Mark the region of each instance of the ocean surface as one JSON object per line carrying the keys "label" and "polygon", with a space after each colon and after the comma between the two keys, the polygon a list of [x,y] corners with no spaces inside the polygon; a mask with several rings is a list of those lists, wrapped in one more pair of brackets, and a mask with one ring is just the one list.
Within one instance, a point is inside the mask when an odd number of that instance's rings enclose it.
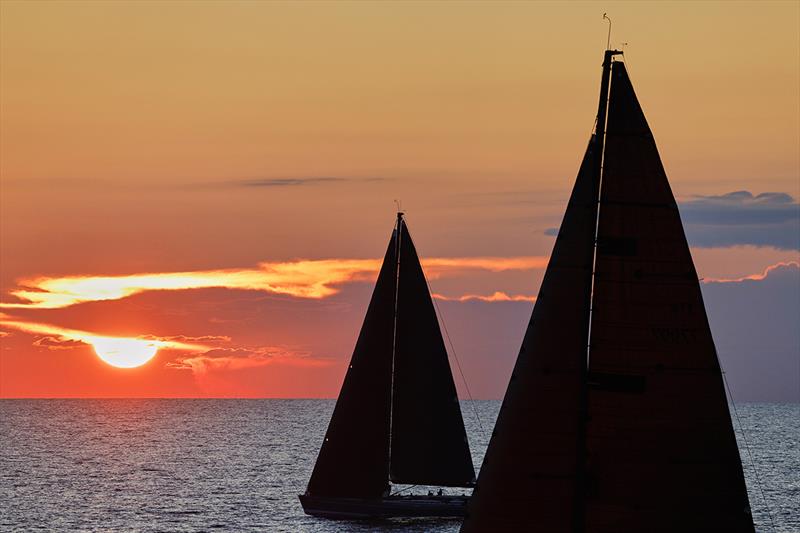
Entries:
{"label": "ocean surface", "polygon": [[[335,402],[326,400],[0,400],[0,531],[266,531],[270,532],[413,531],[456,532],[459,520],[417,520],[369,522],[339,522],[305,516],[296,495],[303,493]],[[736,407],[749,445],[745,447],[739,434],[741,451],[757,530],[785,532],[800,532],[800,404],[741,404]],[[500,403],[495,401],[461,402],[477,471]],[[473,409],[479,413],[482,430]]]}

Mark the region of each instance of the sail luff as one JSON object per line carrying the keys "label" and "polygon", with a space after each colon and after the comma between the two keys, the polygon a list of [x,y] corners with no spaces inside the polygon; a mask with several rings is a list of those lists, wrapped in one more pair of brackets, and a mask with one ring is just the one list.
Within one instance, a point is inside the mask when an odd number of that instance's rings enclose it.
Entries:
{"label": "sail luff", "polygon": [[596,142],[593,136],[586,150],[522,344],[479,475],[461,532],[515,532],[536,529],[551,532],[570,532],[576,527],[575,505],[578,499],[581,413],[581,397],[584,379],[589,318],[588,313],[597,200],[596,176],[594,172]]}
{"label": "sail luff", "polygon": [[397,323],[399,307],[400,269],[400,264],[402,235],[401,226],[403,223],[403,212],[398,212],[394,230],[395,254],[394,289],[394,299],[391,360],[390,394],[389,409],[389,437],[387,440],[387,456],[389,477],[391,474],[392,440],[394,392],[395,388],[395,366],[397,347]]}

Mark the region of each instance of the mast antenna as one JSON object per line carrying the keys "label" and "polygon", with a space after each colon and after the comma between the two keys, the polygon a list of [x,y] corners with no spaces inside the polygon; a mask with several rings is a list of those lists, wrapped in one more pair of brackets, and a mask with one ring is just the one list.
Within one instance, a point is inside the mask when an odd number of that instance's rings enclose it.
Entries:
{"label": "mast antenna", "polygon": [[611,19],[607,16],[607,12],[603,14],[603,19],[608,21],[608,29],[607,46],[607,50],[611,49],[610,48],[610,40],[612,23]]}
{"label": "mast antenna", "polygon": [[397,212],[400,213],[402,212],[400,200],[396,199],[394,201],[395,205],[396,203]]}

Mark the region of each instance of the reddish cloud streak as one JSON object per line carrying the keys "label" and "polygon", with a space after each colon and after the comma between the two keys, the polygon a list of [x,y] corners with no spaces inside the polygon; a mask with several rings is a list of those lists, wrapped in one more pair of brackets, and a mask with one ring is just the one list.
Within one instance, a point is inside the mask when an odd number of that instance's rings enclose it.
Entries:
{"label": "reddish cloud streak", "polygon": [[722,278],[703,278],[704,283],[740,283],[746,281],[761,281],[768,277],[773,271],[781,269],[800,269],[800,262],[794,261],[782,261],[766,267],[761,273],[757,273],[737,278],[728,279]]}
{"label": "reddish cloud streak", "polygon": [[481,295],[469,294],[461,296],[451,297],[440,294],[434,293],[433,297],[439,300],[457,302],[477,301],[490,302],[516,302],[521,301],[534,302],[537,298],[534,296],[522,295],[509,295],[504,292],[498,291],[490,295]]}

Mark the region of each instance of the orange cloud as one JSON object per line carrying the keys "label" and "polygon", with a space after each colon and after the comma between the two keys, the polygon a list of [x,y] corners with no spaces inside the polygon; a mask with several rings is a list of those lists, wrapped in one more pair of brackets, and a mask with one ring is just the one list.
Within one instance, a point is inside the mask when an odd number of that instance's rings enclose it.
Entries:
{"label": "orange cloud", "polygon": [[78,347],[84,346],[86,343],[82,341],[62,338],[57,336],[46,336],[36,339],[32,344],[39,347],[47,348],[49,350],[69,350]]}
{"label": "orange cloud", "polygon": [[454,274],[467,270],[483,270],[493,272],[499,272],[513,270],[522,270],[543,269],[547,266],[548,258],[543,256],[531,256],[527,257],[516,257],[512,258],[494,257],[460,258],[433,258],[421,261],[429,278],[436,278]]}
{"label": "orange cloud", "polygon": [[766,267],[763,272],[749,275],[737,278],[704,278],[703,283],[738,283],[746,281],[761,281],[768,277],[775,270],[787,268],[800,268],[800,262],[794,261],[782,261]]}
{"label": "orange cloud", "polygon": [[451,297],[435,293],[434,292],[433,297],[439,300],[446,301],[464,302],[471,301],[498,302],[524,301],[533,302],[536,300],[536,296],[518,295],[510,295],[504,292],[497,291],[490,295],[479,295],[469,294],[455,297]]}
{"label": "orange cloud", "polygon": [[[182,290],[206,288],[223,288],[262,291],[304,298],[324,298],[337,294],[337,285],[367,279],[380,269],[380,259],[331,259],[327,260],[300,260],[288,262],[261,263],[257,269],[232,269],[185,272],[136,274],[119,276],[90,276],[42,277],[19,280],[19,288],[9,292],[21,302],[2,302],[0,308],[19,308],[58,309],[85,302],[120,299],[147,291],[166,290]],[[434,258],[422,262],[432,279],[468,270],[484,270],[494,272],[545,268],[546,257],[526,257],[510,258],[484,257],[480,258]]]}
{"label": "orange cloud", "polygon": [[49,349],[67,349],[76,347],[83,344],[90,345],[95,349],[99,346],[106,346],[112,343],[119,342],[139,343],[143,346],[194,352],[211,350],[213,348],[205,345],[176,341],[168,338],[146,337],[120,337],[103,335],[85,331],[63,328],[48,324],[17,320],[3,314],[0,318],[0,326],[36,335],[43,335],[33,343]]}

